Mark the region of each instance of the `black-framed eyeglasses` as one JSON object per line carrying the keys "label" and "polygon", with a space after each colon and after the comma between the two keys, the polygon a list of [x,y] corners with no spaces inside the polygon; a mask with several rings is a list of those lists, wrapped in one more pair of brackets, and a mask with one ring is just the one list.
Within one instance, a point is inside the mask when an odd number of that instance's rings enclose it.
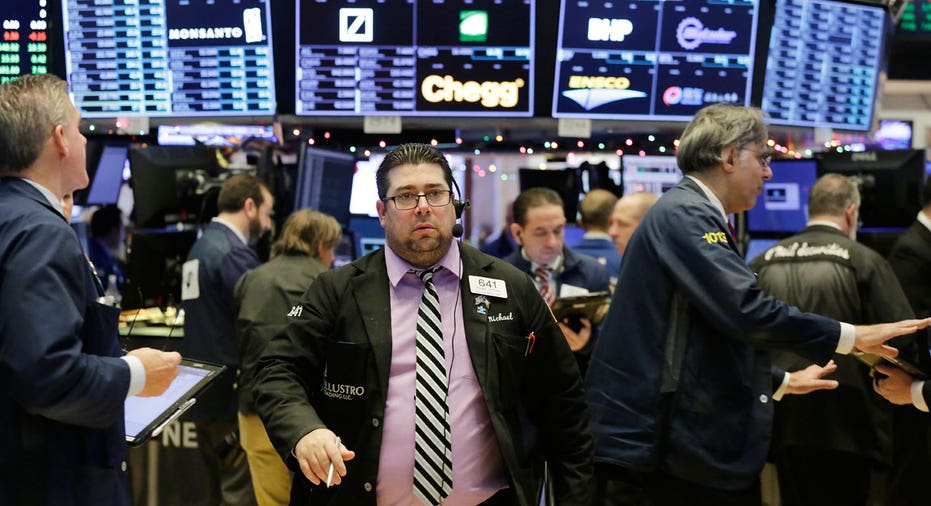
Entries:
{"label": "black-framed eyeglasses", "polygon": [[452,195],[452,191],[448,190],[433,190],[419,194],[414,194],[406,193],[382,199],[385,203],[390,200],[394,202],[397,210],[408,210],[416,208],[419,204],[420,198],[424,198],[430,207],[442,207],[450,204]]}
{"label": "black-framed eyeglasses", "polygon": [[759,163],[763,166],[769,166],[773,158],[772,153],[768,150],[764,149],[763,153],[758,153],[753,149],[746,147],[742,147],[738,150],[744,150],[752,152]]}

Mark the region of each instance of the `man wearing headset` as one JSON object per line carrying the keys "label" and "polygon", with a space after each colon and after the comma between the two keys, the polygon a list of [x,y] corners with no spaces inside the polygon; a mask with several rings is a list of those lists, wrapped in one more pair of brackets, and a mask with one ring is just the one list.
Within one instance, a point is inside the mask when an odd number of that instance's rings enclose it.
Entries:
{"label": "man wearing headset", "polygon": [[556,505],[580,505],[590,503],[592,441],[578,368],[559,328],[530,278],[509,264],[453,240],[455,221],[465,203],[452,199],[452,173],[444,155],[430,145],[406,144],[387,154],[376,174],[379,218],[386,232],[386,247],[341,268],[321,274],[302,299],[292,323],[270,342],[259,362],[254,386],[256,407],[280,455],[296,473],[291,502],[337,505],[414,504],[474,505],[538,505],[544,462],[549,466]]}

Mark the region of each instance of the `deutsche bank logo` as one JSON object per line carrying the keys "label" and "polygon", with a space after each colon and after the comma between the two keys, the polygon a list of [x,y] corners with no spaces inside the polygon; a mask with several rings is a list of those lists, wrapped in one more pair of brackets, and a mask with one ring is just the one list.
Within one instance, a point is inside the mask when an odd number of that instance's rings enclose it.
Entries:
{"label": "deutsche bank logo", "polygon": [[341,8],[339,12],[339,37],[341,42],[373,42],[374,22],[374,16],[372,8]]}

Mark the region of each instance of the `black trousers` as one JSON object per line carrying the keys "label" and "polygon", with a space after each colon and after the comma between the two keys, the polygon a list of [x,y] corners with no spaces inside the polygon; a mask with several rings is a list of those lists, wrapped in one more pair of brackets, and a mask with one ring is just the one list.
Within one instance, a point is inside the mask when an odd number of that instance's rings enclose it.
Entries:
{"label": "black trousers", "polygon": [[775,454],[775,462],[777,469],[782,506],[796,506],[836,504],[847,506],[864,506],[868,504],[871,490],[871,479],[873,464],[869,458],[851,453],[804,447],[784,447]]}
{"label": "black trousers", "polygon": [[639,472],[608,464],[596,464],[595,471],[596,480],[594,504],[608,506],[762,506],[760,485],[758,480],[747,489],[739,490],[725,490],[713,488],[687,481],[662,472]]}

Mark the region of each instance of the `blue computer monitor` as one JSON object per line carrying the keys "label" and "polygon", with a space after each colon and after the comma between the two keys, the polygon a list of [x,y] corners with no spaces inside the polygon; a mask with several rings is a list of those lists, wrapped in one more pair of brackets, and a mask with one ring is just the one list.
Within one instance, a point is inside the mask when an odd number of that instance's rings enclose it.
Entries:
{"label": "blue computer monitor", "polygon": [[104,145],[86,200],[87,205],[100,205],[117,204],[120,191],[123,181],[124,169],[127,163],[129,146],[125,145]]}
{"label": "blue computer monitor", "polygon": [[753,238],[748,241],[747,248],[745,255],[745,258],[748,263],[761,254],[773,246],[778,243],[779,239],[767,239]]}
{"label": "blue computer monitor", "polygon": [[805,227],[808,219],[807,210],[808,195],[817,178],[817,162],[811,158],[801,160],[773,160],[771,164],[773,177],[765,183],[755,206],[747,212],[747,228],[749,233],[775,233],[786,234],[798,232]]}

